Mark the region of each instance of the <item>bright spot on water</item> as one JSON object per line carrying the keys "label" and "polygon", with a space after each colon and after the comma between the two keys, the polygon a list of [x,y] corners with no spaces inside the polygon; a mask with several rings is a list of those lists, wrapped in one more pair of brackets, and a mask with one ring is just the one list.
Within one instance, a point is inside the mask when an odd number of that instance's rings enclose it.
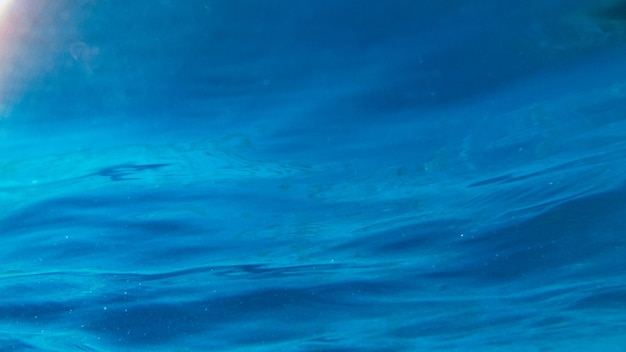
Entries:
{"label": "bright spot on water", "polygon": [[6,43],[7,40],[6,35],[6,30],[8,25],[5,21],[6,13],[8,8],[12,1],[13,0],[0,0],[0,120],[2,120],[4,116],[4,112],[6,108],[2,101],[4,98],[5,78],[3,73],[8,69],[6,66],[6,61],[5,59],[7,50],[9,50]]}
{"label": "bright spot on water", "polygon": [[11,1],[12,0],[0,0],[0,16],[1,16],[8,5]]}

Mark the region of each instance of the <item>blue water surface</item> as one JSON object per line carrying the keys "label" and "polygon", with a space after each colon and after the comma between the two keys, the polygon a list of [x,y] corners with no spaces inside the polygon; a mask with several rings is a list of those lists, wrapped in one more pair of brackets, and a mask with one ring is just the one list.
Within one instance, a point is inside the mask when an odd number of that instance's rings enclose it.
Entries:
{"label": "blue water surface", "polygon": [[0,0],[0,351],[626,351],[626,3],[622,0],[465,1],[385,0],[149,0]]}

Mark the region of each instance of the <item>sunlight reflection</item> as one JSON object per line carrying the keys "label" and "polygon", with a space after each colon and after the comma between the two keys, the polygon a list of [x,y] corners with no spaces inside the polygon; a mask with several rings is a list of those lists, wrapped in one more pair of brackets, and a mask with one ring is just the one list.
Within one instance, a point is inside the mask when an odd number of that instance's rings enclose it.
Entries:
{"label": "sunlight reflection", "polygon": [[0,15],[2,12],[7,6],[11,1],[12,0],[0,0]]}
{"label": "sunlight reflection", "polygon": [[6,105],[7,105],[6,88],[7,81],[6,72],[10,64],[8,59],[10,50],[8,42],[7,44],[8,36],[7,29],[10,24],[5,23],[5,19],[7,10],[12,1],[10,0],[0,0],[0,120],[6,117],[7,110]]}
{"label": "sunlight reflection", "polygon": [[70,4],[79,2],[43,1],[26,1],[0,0],[0,120],[9,118],[23,99],[30,89],[36,89],[32,82],[60,67],[67,47],[62,44],[69,42],[73,42],[77,40],[71,37],[75,32],[67,26],[69,22],[62,19],[73,8]]}

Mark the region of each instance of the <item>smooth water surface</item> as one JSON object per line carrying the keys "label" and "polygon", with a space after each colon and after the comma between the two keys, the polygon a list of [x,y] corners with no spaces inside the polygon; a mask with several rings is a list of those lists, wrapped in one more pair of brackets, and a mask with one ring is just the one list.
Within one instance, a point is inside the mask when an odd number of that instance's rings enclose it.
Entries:
{"label": "smooth water surface", "polygon": [[0,351],[626,351],[626,3],[606,0],[512,2],[448,0],[219,1],[4,0],[0,10]]}

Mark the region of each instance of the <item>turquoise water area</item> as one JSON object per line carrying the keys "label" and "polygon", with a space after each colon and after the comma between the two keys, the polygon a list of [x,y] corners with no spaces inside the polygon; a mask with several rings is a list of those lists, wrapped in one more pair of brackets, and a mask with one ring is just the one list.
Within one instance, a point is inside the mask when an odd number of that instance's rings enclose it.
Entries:
{"label": "turquoise water area", "polygon": [[3,0],[0,11],[0,351],[626,351],[626,4],[616,0],[553,0],[525,2],[442,0],[225,1]]}

